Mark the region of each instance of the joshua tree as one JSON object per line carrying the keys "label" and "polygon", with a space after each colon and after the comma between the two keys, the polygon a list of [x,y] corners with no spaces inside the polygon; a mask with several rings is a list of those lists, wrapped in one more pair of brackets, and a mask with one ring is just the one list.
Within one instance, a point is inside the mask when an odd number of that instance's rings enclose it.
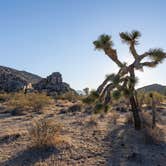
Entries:
{"label": "joshua tree", "polygon": [[[139,106],[137,98],[136,90],[135,89],[135,85],[137,81],[135,74],[135,70],[139,70],[143,71],[144,66],[145,67],[155,67],[160,63],[166,58],[166,53],[161,49],[160,48],[150,49],[146,52],[142,54],[138,54],[135,47],[138,43],[138,39],[141,35],[139,31],[132,31],[131,33],[125,32],[120,33],[120,36],[122,40],[122,42],[126,43],[129,47],[129,49],[134,60],[133,63],[129,64],[129,65],[126,63],[122,63],[119,59],[116,49],[113,48],[113,42],[111,36],[103,34],[95,41],[93,43],[96,49],[104,51],[105,54],[115,63],[116,63],[119,68],[119,70],[117,74],[112,74],[106,77],[106,78],[102,84],[98,87],[97,92],[99,94],[99,98],[100,102],[102,102],[106,109],[109,104],[110,104],[111,98],[111,92],[114,97],[118,98],[122,93],[129,98],[130,103],[133,114],[135,129],[140,129],[141,127],[141,122],[139,114],[140,109]],[[148,59],[147,62],[143,60]]]}

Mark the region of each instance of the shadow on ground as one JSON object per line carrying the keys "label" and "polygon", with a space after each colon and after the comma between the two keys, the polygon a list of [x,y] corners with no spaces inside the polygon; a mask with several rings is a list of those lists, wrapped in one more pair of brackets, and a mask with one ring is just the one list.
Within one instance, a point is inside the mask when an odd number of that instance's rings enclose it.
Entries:
{"label": "shadow on ground", "polygon": [[144,136],[143,131],[138,131],[134,130],[131,126],[127,125],[118,125],[120,126],[115,126],[113,130],[112,128],[109,133],[105,139],[106,142],[110,141],[110,152],[110,156],[108,160],[108,166],[165,166],[166,160],[166,143],[162,142],[161,142],[157,144],[145,144],[144,141]]}
{"label": "shadow on ground", "polygon": [[8,144],[14,142],[12,141],[16,141],[19,137],[20,139],[20,134],[15,134],[11,135],[7,135],[0,137],[0,145],[4,144]]}
{"label": "shadow on ground", "polygon": [[17,154],[8,160],[2,163],[0,163],[0,166],[29,166],[33,165],[32,166],[37,162],[41,161],[41,162],[48,158],[53,154],[57,154],[58,152],[58,150],[57,149],[53,147],[41,148],[37,148],[33,147],[35,148],[31,148]]}

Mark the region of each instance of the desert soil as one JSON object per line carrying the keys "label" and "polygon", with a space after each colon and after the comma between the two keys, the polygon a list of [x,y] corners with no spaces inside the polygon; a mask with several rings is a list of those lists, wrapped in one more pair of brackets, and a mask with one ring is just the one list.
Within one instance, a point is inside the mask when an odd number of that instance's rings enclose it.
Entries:
{"label": "desert soil", "polygon": [[[120,113],[116,123],[113,120],[111,112],[104,116],[92,116],[84,112],[64,113],[60,112],[73,104],[71,103],[64,104],[63,102],[59,102],[56,106],[48,108],[41,114],[33,113],[27,113],[26,115],[18,116],[12,116],[8,113],[4,113],[2,105],[0,116],[0,166],[166,166],[166,142],[165,135],[166,137],[165,128],[166,124],[164,123],[165,119],[163,118],[161,124],[158,124],[164,134],[162,142],[147,144],[144,140],[144,136],[143,131],[135,131],[132,125],[125,123],[125,119],[126,113]],[[31,126],[33,120],[39,119],[42,117],[52,119],[58,123],[62,124],[63,128],[61,134],[61,136],[65,141],[56,147],[52,148],[39,149],[32,147],[31,140],[27,132],[27,128]],[[161,113],[165,116],[166,109]]]}

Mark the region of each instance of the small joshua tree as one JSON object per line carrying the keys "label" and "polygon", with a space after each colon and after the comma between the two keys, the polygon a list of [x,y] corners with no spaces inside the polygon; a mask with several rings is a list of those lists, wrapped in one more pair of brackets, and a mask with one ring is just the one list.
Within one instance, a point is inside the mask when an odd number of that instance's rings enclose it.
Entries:
{"label": "small joshua tree", "polygon": [[[135,70],[139,70],[143,71],[144,66],[145,67],[155,67],[162,62],[166,58],[166,54],[163,50],[159,48],[151,49],[144,53],[139,55],[137,52],[135,47],[138,43],[138,39],[141,35],[139,31],[132,31],[131,33],[125,32],[120,33],[120,36],[122,40],[122,42],[126,43],[129,47],[130,52],[134,59],[133,63],[129,64],[129,65],[126,63],[122,63],[119,59],[116,49],[113,48],[113,42],[111,36],[103,34],[104,35],[99,36],[98,40],[94,41],[93,43],[96,49],[104,51],[105,54],[115,63],[116,63],[119,68],[119,70],[117,74],[112,74],[106,77],[106,78],[102,84],[98,87],[97,92],[99,95],[99,100],[105,107],[106,109],[109,104],[110,104],[111,98],[111,93],[116,98],[120,97],[121,93],[122,94],[128,97],[130,102],[131,107],[131,111],[133,112],[134,123],[135,127],[137,130],[141,129],[141,122],[139,114],[140,109],[139,106],[136,93],[135,86],[137,79],[135,75]],[[148,58],[147,62],[144,60]]]}

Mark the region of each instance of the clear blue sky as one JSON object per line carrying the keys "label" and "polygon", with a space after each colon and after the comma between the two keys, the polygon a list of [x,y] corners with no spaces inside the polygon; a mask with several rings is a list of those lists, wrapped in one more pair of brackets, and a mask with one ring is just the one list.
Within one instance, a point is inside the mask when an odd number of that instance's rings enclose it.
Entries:
{"label": "clear blue sky", "polygon": [[[119,58],[124,61],[124,60],[131,61],[127,46],[121,43],[119,36],[119,32],[128,31],[135,29],[140,30],[142,34],[142,38],[140,40],[139,51],[140,53],[152,47],[161,47],[166,51],[166,0],[0,0],[0,65],[11,67],[21,70],[25,70],[34,73],[44,77],[55,71],[60,71],[63,75],[64,81],[68,82],[74,89],[81,89],[86,87],[95,88],[102,82],[106,74],[112,73],[118,69],[102,52],[95,51],[92,43],[100,34],[104,33],[111,34],[119,54]],[[156,83],[166,84],[166,62],[154,69],[145,69],[145,73],[138,73],[140,79],[139,86]]]}

